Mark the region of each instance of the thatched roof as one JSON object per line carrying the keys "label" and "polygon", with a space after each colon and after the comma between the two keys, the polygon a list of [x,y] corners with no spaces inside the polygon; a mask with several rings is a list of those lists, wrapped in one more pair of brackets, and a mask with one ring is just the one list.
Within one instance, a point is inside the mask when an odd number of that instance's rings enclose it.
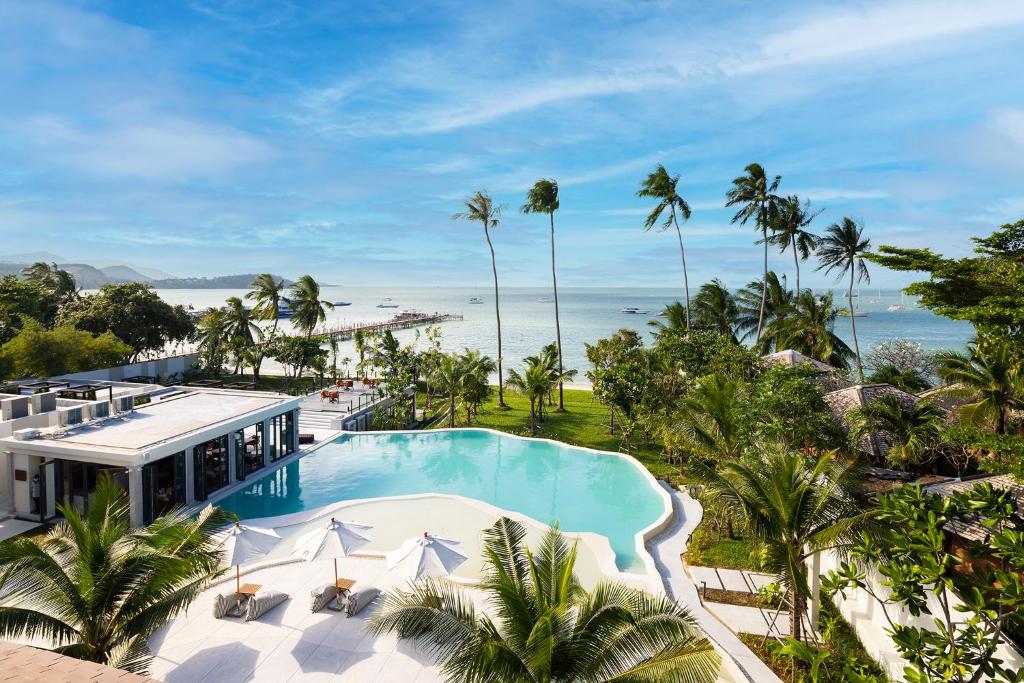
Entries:
{"label": "thatched roof", "polygon": [[[873,384],[869,385],[857,385],[824,394],[823,398],[839,422],[848,430],[850,426],[849,416],[852,411],[885,396],[894,396],[906,407],[912,407],[919,401],[918,397],[887,384]],[[890,439],[883,433],[877,432],[871,435],[863,437],[858,445],[861,450],[883,460],[890,447]]]}
{"label": "thatched roof", "polygon": [[[1024,512],[1024,485],[1008,474],[987,476],[964,480],[952,480],[925,487],[926,492],[945,496],[949,496],[955,493],[969,491],[979,484],[987,483],[998,489],[1009,490],[1016,501],[1019,511]],[[967,540],[982,541],[989,535],[990,531],[981,522],[981,518],[977,515],[969,515],[947,522],[945,530]]]}

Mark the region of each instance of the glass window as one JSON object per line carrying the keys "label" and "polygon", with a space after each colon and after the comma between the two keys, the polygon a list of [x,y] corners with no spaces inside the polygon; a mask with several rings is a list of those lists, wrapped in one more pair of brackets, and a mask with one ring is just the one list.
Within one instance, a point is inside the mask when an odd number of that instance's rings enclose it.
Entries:
{"label": "glass window", "polygon": [[206,500],[209,495],[227,485],[229,481],[228,436],[226,435],[196,446],[193,451],[195,496],[197,500]]}
{"label": "glass window", "polygon": [[142,470],[143,491],[142,495],[144,523],[148,524],[157,517],[166,514],[175,507],[186,504],[185,473],[185,452],[183,451],[144,466]]}
{"label": "glass window", "polygon": [[294,428],[294,412],[290,412],[273,417],[270,421],[270,448],[271,460],[275,461],[288,455],[294,452],[294,440],[293,436]]}
{"label": "glass window", "polygon": [[263,447],[263,422],[249,426],[235,433],[236,445],[236,478],[243,479],[262,468],[264,464]]}

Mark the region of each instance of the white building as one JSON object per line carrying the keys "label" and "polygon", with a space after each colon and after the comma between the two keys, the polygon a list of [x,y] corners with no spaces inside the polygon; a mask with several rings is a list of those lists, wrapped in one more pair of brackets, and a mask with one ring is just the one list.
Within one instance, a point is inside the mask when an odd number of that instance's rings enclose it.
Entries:
{"label": "white building", "polygon": [[110,382],[43,381],[10,386],[0,396],[0,516],[8,512],[21,519],[45,521],[59,515],[55,505],[63,501],[81,509],[94,491],[98,477],[108,473],[128,492],[133,525],[142,525],[174,506],[198,503],[237,482],[257,475],[266,467],[298,450],[298,411],[302,398],[277,393]]}

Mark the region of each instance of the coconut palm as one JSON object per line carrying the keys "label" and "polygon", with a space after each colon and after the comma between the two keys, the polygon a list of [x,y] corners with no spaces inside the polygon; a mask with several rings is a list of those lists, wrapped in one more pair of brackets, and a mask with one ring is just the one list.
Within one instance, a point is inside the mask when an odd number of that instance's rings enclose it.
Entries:
{"label": "coconut palm", "polygon": [[509,389],[517,392],[527,397],[530,404],[530,430],[532,435],[537,434],[538,403],[542,404],[545,397],[552,386],[551,374],[541,358],[537,356],[531,356],[524,359],[525,366],[521,374],[514,369],[510,369],[506,383]]}
{"label": "coconut palm", "polygon": [[847,547],[869,522],[871,513],[862,510],[855,497],[864,475],[861,466],[833,451],[820,454],[817,458],[809,458],[778,445],[770,445],[748,451],[742,458],[718,463],[717,467],[698,462],[692,465],[694,474],[705,484],[707,494],[743,516],[748,525],[751,538],[763,547],[765,569],[774,573],[781,586],[787,590],[790,604],[790,635],[799,640],[802,635],[806,601],[811,596],[806,559],[819,551]]}
{"label": "coconut palm", "polygon": [[293,313],[292,322],[296,329],[301,332],[309,339],[318,325],[326,321],[326,310],[334,310],[334,305],[329,301],[320,299],[320,285],[309,275],[303,275],[292,285],[289,294],[288,302]]}
{"label": "coconut palm", "polygon": [[734,460],[740,456],[744,445],[743,436],[744,415],[742,410],[743,384],[738,380],[715,374],[700,379],[682,402],[672,427],[692,453],[709,461],[717,463]]}
{"label": "coconut palm", "polygon": [[745,167],[745,174],[732,180],[733,188],[726,193],[726,206],[741,206],[730,222],[745,225],[750,218],[754,219],[756,229],[761,232],[764,249],[761,305],[756,330],[755,343],[759,341],[765,320],[765,309],[768,285],[768,232],[772,225],[773,216],[777,213],[780,197],[775,194],[782,177],[777,175],[770,182],[761,164],[751,163]]}
{"label": "coconut palm", "polygon": [[911,405],[906,404],[894,395],[885,395],[850,412],[849,419],[851,423],[850,438],[855,447],[865,439],[872,439],[878,434],[890,445],[885,455],[887,464],[902,469],[924,462],[934,450],[939,441],[945,426],[945,412],[929,401],[921,400]]}
{"label": "coconut palm", "polygon": [[[552,389],[556,386],[561,387],[564,383],[572,381],[579,372],[575,369],[564,369],[560,363],[556,341],[542,347],[539,357],[543,363],[550,376],[552,384]],[[551,392],[549,390],[548,399],[548,405],[554,405],[551,396]]]}
{"label": "coconut palm", "polygon": [[681,215],[684,222],[691,217],[690,205],[678,194],[677,187],[680,175],[671,176],[662,164],[658,164],[655,170],[647,176],[641,184],[641,189],[637,191],[638,198],[655,198],[658,202],[645,219],[644,230],[649,231],[661,221],[659,231],[665,231],[674,226],[678,239],[684,279],[685,309],[686,329],[690,327],[689,309],[690,305],[687,270],[684,246],[677,216]]}
{"label": "coconut palm", "polygon": [[656,319],[648,321],[648,325],[654,329],[654,335],[657,337],[667,334],[688,330],[687,313],[685,305],[678,300],[665,306],[660,317],[664,318],[664,321]]}
{"label": "coconut palm", "polygon": [[972,403],[961,406],[958,410],[960,417],[970,424],[994,423],[999,434],[1006,434],[1009,411],[1024,408],[1024,374],[1021,369],[1020,360],[1006,343],[983,349],[974,344],[969,347],[969,354],[950,352],[937,354],[938,375],[951,386],[944,391],[947,395],[974,399]]}
{"label": "coconut palm", "polygon": [[499,289],[495,254],[489,231],[499,226],[502,206],[495,205],[489,194],[483,190],[475,192],[464,200],[465,211],[453,214],[452,219],[457,220],[477,221],[482,224],[487,244],[490,252],[495,295],[495,307],[497,334],[498,408],[503,409],[507,408],[503,396],[502,345],[501,322],[499,300]]}
{"label": "coconut palm", "polygon": [[[262,331],[254,321],[252,311],[246,308],[240,297],[229,297],[226,301],[223,322],[224,326],[223,333],[226,341],[232,348],[236,359],[255,360],[253,352],[262,336]],[[242,363],[236,363],[236,374],[240,369]]]}
{"label": "coconut palm", "polygon": [[737,311],[736,327],[741,339],[745,339],[762,324],[761,337],[755,341],[755,348],[762,352],[770,350],[772,340],[764,338],[763,327],[774,322],[779,323],[792,312],[795,298],[793,291],[789,289],[786,276],[781,276],[770,270],[762,281],[752,281],[737,293],[736,299]]}
{"label": "coconut palm", "polygon": [[491,394],[490,376],[496,371],[496,364],[490,357],[483,354],[477,349],[467,349],[457,358],[463,369],[462,380],[459,391],[459,397],[466,410],[467,418],[467,425],[471,423],[472,416],[478,412],[479,407]]}
{"label": "coconut palm", "polygon": [[199,318],[194,336],[198,346],[198,351],[208,371],[219,372],[224,359],[226,345],[228,337],[226,333],[228,324],[225,309],[221,308],[210,308]]}
{"label": "coconut palm", "polygon": [[283,299],[284,281],[275,278],[272,274],[263,273],[258,275],[250,285],[250,291],[246,293],[245,298],[254,302],[252,313],[254,319],[262,321],[272,321],[272,327],[268,334],[263,337],[263,342],[256,346],[253,361],[254,381],[258,383],[261,364],[269,345],[276,337],[279,320],[280,306]]}
{"label": "coconut palm", "polygon": [[849,359],[853,356],[853,352],[845,342],[834,333],[834,327],[839,311],[834,307],[831,293],[818,297],[809,290],[797,295],[790,311],[784,317],[777,317],[766,325],[762,341],[770,340],[776,350],[791,349],[838,368],[845,369],[849,367]]}
{"label": "coconut palm", "polygon": [[888,384],[908,393],[916,393],[927,390],[932,384],[915,368],[902,369],[892,364],[885,364],[877,367],[868,378],[870,383]]}
{"label": "coconut palm", "polygon": [[55,263],[35,262],[22,270],[22,275],[26,280],[37,283],[46,289],[54,298],[59,306],[79,297],[79,290],[74,276],[66,270],[62,269]]}
{"label": "coconut palm", "polygon": [[212,537],[215,531],[230,520],[218,508],[208,507],[195,515],[173,512],[140,529],[131,529],[128,497],[107,475],[101,476],[84,512],[67,503],[57,506],[64,518],[45,534],[15,537],[0,543],[0,638],[25,639],[61,654],[145,674],[152,658],[147,642],[154,632],[188,607],[219,573],[221,555]]}
{"label": "coconut palm", "polygon": [[739,320],[739,311],[736,299],[718,278],[702,285],[694,301],[695,325],[701,328],[714,330],[737,341],[736,330]]}
{"label": "coconut palm", "polygon": [[[549,216],[550,228],[551,262],[556,329],[556,339],[558,370],[561,375],[563,368],[563,361],[561,343],[555,248],[554,212],[559,209],[559,193],[557,181],[553,179],[539,179],[527,193],[527,201],[521,208],[522,213],[544,213]],[[564,383],[560,381],[558,385],[559,398],[557,411],[564,412]]]}
{"label": "coconut palm", "polygon": [[837,271],[837,280],[849,273],[849,282],[847,296],[858,374],[861,382],[865,381],[856,329],[855,313],[853,299],[853,289],[855,282],[870,283],[870,277],[865,260],[870,248],[870,240],[863,237],[863,226],[857,224],[852,218],[844,217],[841,222],[829,226],[824,237],[819,241],[818,256],[821,263],[816,270],[825,270],[826,274]]}
{"label": "coconut palm", "polygon": [[721,659],[707,639],[700,635],[690,614],[667,596],[649,594],[621,584],[603,582],[587,592],[574,575],[577,552],[556,529],[551,529],[532,552],[524,546],[526,528],[507,518],[501,518],[484,533],[484,571],[480,589],[488,595],[494,618],[477,611],[471,599],[458,584],[448,580],[426,579],[385,595],[380,611],[371,618],[367,628],[372,634],[393,633],[411,639],[442,663],[442,675],[449,681],[508,683],[549,682],[661,681],[667,683],[696,683],[716,680]]}
{"label": "coconut palm", "polygon": [[781,254],[788,250],[792,251],[795,269],[795,292],[800,295],[800,260],[806,261],[816,248],[818,237],[806,229],[821,210],[812,212],[809,201],[802,205],[797,195],[790,195],[779,202],[777,211],[773,217],[772,234],[768,240],[779,248]]}

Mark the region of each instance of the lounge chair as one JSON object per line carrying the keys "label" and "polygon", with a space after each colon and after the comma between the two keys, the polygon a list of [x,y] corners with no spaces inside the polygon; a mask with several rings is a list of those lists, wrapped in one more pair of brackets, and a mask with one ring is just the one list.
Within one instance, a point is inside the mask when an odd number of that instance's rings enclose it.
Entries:
{"label": "lounge chair", "polygon": [[345,611],[346,617],[351,617],[356,615],[377,598],[381,591],[376,588],[368,586],[364,586],[353,591],[348,594],[345,604]]}
{"label": "lounge chair", "polygon": [[337,588],[332,584],[326,584],[314,590],[310,593],[311,603],[311,611],[314,613],[318,612],[337,598],[338,594]]}
{"label": "lounge chair", "polygon": [[[215,595],[213,603],[213,614],[215,618],[222,618],[228,615],[240,605],[244,608],[246,600],[243,599],[240,604],[237,596],[234,591],[227,593]],[[236,612],[235,616],[239,615]]]}
{"label": "lounge chair", "polygon": [[270,589],[262,589],[248,600],[245,616],[245,621],[251,621],[257,619],[285,601],[289,598],[288,594]]}

